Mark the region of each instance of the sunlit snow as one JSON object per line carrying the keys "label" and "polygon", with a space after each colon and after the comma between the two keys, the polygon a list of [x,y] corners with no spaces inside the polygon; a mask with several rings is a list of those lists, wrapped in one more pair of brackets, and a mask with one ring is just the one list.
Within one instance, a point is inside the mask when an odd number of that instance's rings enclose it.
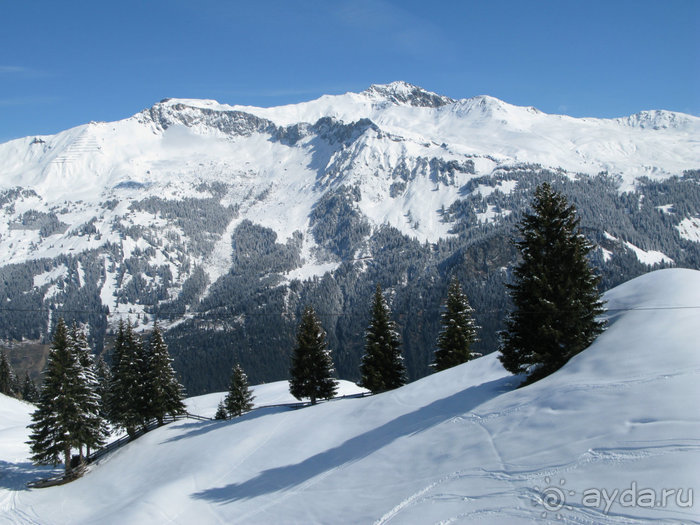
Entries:
{"label": "sunlit snow", "polygon": [[[528,387],[516,389],[519,379],[505,373],[494,354],[425,378],[391,392],[364,398],[332,401],[294,411],[280,407],[259,410],[229,422],[180,421],[156,430],[97,462],[82,479],[60,487],[26,490],[23,483],[43,474],[27,462],[26,434],[29,406],[0,396],[1,522],[14,524],[291,523],[526,523],[541,522],[624,524],[646,522],[697,523],[700,463],[700,415],[694,405],[700,394],[700,356],[697,343],[700,271],[673,269],[648,273],[606,293],[609,327],[595,342],[556,373]],[[189,400],[203,410],[211,410],[221,393]]]}

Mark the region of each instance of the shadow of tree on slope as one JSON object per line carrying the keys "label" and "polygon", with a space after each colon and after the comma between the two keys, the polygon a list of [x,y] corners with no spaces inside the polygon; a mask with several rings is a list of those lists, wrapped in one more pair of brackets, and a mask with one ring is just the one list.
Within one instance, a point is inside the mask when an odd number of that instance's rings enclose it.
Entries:
{"label": "shadow of tree on slope", "polygon": [[35,465],[30,462],[23,462],[13,463],[0,460],[0,489],[19,490],[28,490],[27,485],[28,482],[52,476],[64,472],[62,467],[56,468],[49,466],[39,466]]}
{"label": "shadow of tree on slope", "polygon": [[169,438],[160,443],[168,443],[182,440],[205,434],[231,424],[235,424],[254,419],[267,415],[292,410],[284,407],[260,407],[240,416],[225,420],[220,420],[189,422],[177,424],[173,424],[172,429],[192,429],[184,433]]}
{"label": "shadow of tree on slope", "polygon": [[299,463],[270,469],[261,472],[255,477],[241,483],[234,483],[222,487],[207,489],[193,494],[194,498],[220,503],[225,503],[252,498],[297,486],[322,473],[359,460],[386,446],[401,437],[417,434],[452,418],[466,413],[499,394],[514,388],[513,378],[509,376],[474,386],[448,397],[436,401],[415,411],[396,418],[376,428],[347,440],[339,446],[314,455]]}

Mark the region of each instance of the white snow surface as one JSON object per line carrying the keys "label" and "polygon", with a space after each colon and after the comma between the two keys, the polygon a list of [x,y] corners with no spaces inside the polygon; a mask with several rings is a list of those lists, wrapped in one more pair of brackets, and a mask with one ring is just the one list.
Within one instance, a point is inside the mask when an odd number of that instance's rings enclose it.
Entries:
{"label": "white snow surface", "polygon": [[[40,475],[27,461],[22,427],[28,420],[28,406],[0,395],[0,523],[82,524],[337,523],[478,523],[511,524],[540,522],[588,524],[699,523],[698,501],[688,506],[690,489],[696,499],[700,488],[700,414],[696,408],[700,393],[699,323],[700,271],[669,269],[646,274],[608,292],[609,328],[589,347],[554,374],[530,386],[515,390],[520,379],[505,372],[493,354],[376,396],[327,402],[299,410],[264,408],[234,420],[222,422],[180,421],[153,431],[98,461],[83,478],[61,487],[26,490],[23,483]],[[546,498],[559,492],[565,498],[560,509]]]}
{"label": "white snow surface", "polygon": [[687,240],[695,242],[700,242],[700,217],[690,217],[681,221],[676,227],[678,230],[681,237]]}
{"label": "white snow surface", "polygon": [[[281,404],[300,403],[298,399],[290,394],[288,381],[279,381],[275,382],[251,386],[254,397],[254,407],[263,407]],[[225,398],[228,392],[218,392],[188,398],[184,401],[188,412],[194,414],[206,417],[214,417],[219,403]],[[368,391],[349,381],[343,380],[339,380],[336,396],[339,397],[364,393]],[[308,399],[302,399],[302,401],[308,401]]]}
{"label": "white snow surface", "polygon": [[648,250],[646,251],[636,246],[629,242],[625,242],[624,245],[633,252],[641,263],[651,266],[662,263],[673,264],[674,260],[661,252],[654,250]]}

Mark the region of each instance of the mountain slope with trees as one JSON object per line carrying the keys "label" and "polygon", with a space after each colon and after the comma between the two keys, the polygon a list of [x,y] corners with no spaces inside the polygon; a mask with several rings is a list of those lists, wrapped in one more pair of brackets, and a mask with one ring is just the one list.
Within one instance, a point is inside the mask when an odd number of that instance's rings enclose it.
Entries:
{"label": "mountain slope with trees", "polygon": [[[546,378],[518,389],[521,378],[504,371],[495,354],[481,357],[382,394],[358,399],[333,400],[297,410],[267,409],[227,421],[177,422],[154,430],[96,465],[82,478],[62,487],[25,491],[23,482],[43,472],[26,464],[28,449],[16,450],[17,426],[28,423],[28,408],[20,401],[0,395],[0,457],[5,475],[0,490],[4,521],[16,525],[30,519],[48,525],[56,523],[222,523],[298,522],[309,523],[363,523],[493,521],[520,524],[543,521],[619,524],[637,522],[691,522],[697,517],[688,491],[696,488],[700,455],[694,439],[700,429],[700,416],[691,404],[677,402],[698,397],[697,298],[700,294],[700,271],[674,269],[651,272],[605,293],[610,327],[592,344]],[[650,489],[659,500],[666,489],[665,505],[647,505]],[[618,493],[607,502],[601,496],[602,488]],[[634,506],[621,492],[636,493]],[[564,493],[561,507],[550,497]],[[658,309],[659,305],[674,305],[680,308]],[[213,397],[211,411],[219,399]]]}
{"label": "mountain slope with trees", "polygon": [[[428,375],[440,326],[440,306],[453,275],[461,280],[481,330],[473,352],[495,352],[509,306],[505,286],[511,280],[518,253],[509,242],[538,185],[547,181],[577,206],[583,234],[597,247],[589,255],[602,276],[602,291],[650,270],[671,266],[700,268],[700,155],[697,140],[700,118],[654,111],[625,119],[577,119],[514,106],[490,97],[455,100],[401,82],[284,108],[248,108],[194,100],[166,100],[120,122],[87,124],[49,137],[29,137],[0,145],[0,298],[0,345],[17,368],[23,348],[49,343],[58,316],[88,327],[89,344],[110,362],[120,319],[131,322],[135,332],[149,331],[156,318],[167,337],[175,368],[190,394],[226,389],[233,364],[240,362],[254,383],[286,379],[297,325],[306,304],[314,304],[333,348],[339,377],[357,380],[374,284],[381,281],[397,320],[409,380]],[[37,357],[30,371],[36,378],[43,359]],[[15,370],[20,378],[28,371],[24,363]]]}

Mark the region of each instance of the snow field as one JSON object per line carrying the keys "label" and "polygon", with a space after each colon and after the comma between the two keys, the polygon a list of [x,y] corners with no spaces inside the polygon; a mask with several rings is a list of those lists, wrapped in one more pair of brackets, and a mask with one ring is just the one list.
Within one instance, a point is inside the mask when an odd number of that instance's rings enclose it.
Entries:
{"label": "snow field", "polygon": [[[550,522],[621,524],[649,522],[699,523],[698,507],[684,504],[691,489],[698,495],[700,464],[700,415],[693,405],[700,395],[697,308],[700,295],[700,271],[673,269],[649,273],[607,292],[610,327],[595,342],[556,373],[528,387],[516,389],[519,379],[506,373],[492,354],[380,395],[335,401],[293,411],[281,407],[258,410],[232,421],[214,422],[181,421],[154,431],[101,460],[83,478],[62,487],[26,491],[7,483],[0,485],[0,501],[6,501],[1,523],[468,523],[515,523]],[[622,490],[649,490],[659,497],[652,507],[637,495],[631,506],[620,496]],[[285,395],[281,383],[257,386],[260,399],[279,399]],[[190,406],[212,409],[221,393],[190,399]],[[583,497],[604,489],[617,496],[597,506]],[[1,439],[0,458],[5,462],[22,461]],[[561,507],[546,506],[544,497],[558,491],[564,496]],[[683,498],[669,497],[663,506],[660,496],[665,489],[683,489]],[[17,402],[1,397],[0,409],[22,413]]]}

